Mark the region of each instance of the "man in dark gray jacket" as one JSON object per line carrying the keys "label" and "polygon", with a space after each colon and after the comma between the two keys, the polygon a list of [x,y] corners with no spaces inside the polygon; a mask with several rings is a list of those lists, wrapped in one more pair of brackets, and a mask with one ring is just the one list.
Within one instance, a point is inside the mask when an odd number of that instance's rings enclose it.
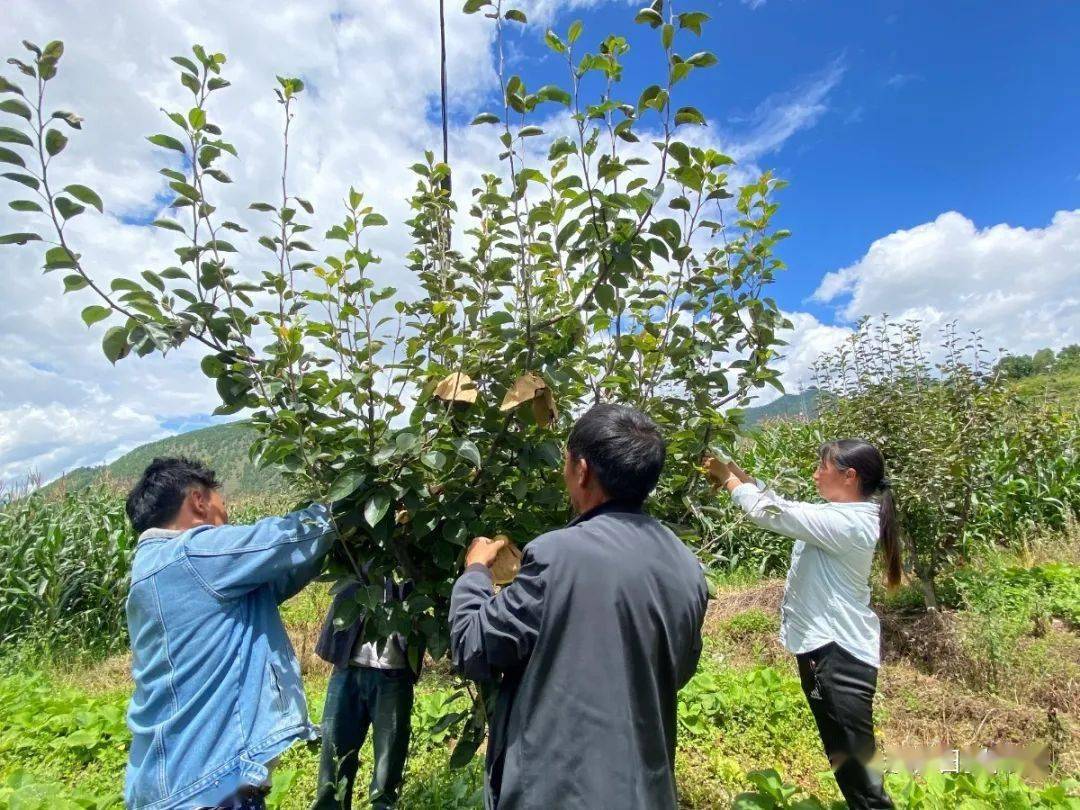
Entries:
{"label": "man in dark gray jacket", "polygon": [[488,810],[603,810],[673,810],[677,807],[674,767],[677,727],[677,692],[692,676],[699,660],[707,591],[702,569],[695,556],[667,529],[641,509],[659,479],[666,447],[656,425],[642,413],[626,406],[600,405],[576,422],[569,439],[563,474],[577,516],[567,527],[545,534],[526,545],[517,579],[496,595],[489,569],[504,542],[477,537],[466,556],[466,569],[454,586],[450,614],[452,655],[457,668],[478,681],[501,675],[496,711],[491,719],[487,753],[485,803]]}

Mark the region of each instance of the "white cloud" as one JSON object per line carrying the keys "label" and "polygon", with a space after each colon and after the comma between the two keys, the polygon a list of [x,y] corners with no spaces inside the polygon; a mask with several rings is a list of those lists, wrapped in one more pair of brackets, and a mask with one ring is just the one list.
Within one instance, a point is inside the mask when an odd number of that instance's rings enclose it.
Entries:
{"label": "white cloud", "polygon": [[837,304],[839,315],[850,322],[863,315],[887,313],[896,319],[919,318],[931,329],[955,320],[961,330],[979,330],[991,351],[1000,348],[1027,353],[1046,346],[1056,347],[1080,341],[1080,211],[1059,211],[1045,228],[1025,228],[1001,224],[981,229],[959,212],[946,212],[930,223],[895,232],[875,241],[859,262],[825,276],[813,296],[818,301]]}
{"label": "white cloud", "polygon": [[912,82],[921,78],[918,74],[910,73],[896,73],[888,78],[885,82],[887,86],[895,88],[900,88]]}
{"label": "white cloud", "polygon": [[837,58],[816,73],[808,77],[794,89],[772,95],[759,105],[751,117],[752,125],[747,133],[740,135],[737,147],[731,155],[739,160],[753,160],[778,149],[797,132],[814,126],[828,110],[828,96],[843,78],[846,69],[843,58]]}

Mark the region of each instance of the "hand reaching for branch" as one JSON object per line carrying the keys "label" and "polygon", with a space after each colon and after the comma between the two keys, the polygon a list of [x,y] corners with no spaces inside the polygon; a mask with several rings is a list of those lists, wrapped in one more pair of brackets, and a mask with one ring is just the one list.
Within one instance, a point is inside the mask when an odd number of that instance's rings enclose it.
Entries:
{"label": "hand reaching for branch", "polygon": [[703,461],[703,468],[710,482],[716,487],[723,487],[730,491],[741,484],[752,482],[752,478],[733,461],[729,460],[723,461],[712,455],[707,455]]}

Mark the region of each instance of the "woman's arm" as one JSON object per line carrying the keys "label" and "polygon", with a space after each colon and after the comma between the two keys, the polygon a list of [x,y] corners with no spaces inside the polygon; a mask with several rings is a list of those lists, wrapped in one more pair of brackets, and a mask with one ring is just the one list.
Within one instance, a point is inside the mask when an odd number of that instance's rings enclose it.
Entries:
{"label": "woman's arm", "polygon": [[821,505],[785,500],[770,489],[759,487],[758,483],[733,461],[722,462],[710,456],[704,463],[707,474],[714,485],[723,487],[731,493],[734,501],[747,515],[748,519],[757,526],[797,540],[801,540],[829,552],[840,553],[850,546],[847,530],[848,524],[844,518]]}

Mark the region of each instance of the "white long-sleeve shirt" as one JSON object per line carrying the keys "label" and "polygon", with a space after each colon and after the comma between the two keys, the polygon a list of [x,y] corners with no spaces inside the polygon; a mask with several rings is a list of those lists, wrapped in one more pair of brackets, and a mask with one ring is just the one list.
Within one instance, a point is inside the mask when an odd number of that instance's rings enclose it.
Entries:
{"label": "white long-sleeve shirt", "polygon": [[795,654],[808,652],[834,642],[860,660],[875,667],[880,667],[880,626],[878,618],[870,608],[869,580],[879,532],[879,505],[873,501],[817,504],[785,500],[759,482],[741,484],[732,491],[733,498],[755,525],[795,539],[781,610],[780,641],[786,649]]}

